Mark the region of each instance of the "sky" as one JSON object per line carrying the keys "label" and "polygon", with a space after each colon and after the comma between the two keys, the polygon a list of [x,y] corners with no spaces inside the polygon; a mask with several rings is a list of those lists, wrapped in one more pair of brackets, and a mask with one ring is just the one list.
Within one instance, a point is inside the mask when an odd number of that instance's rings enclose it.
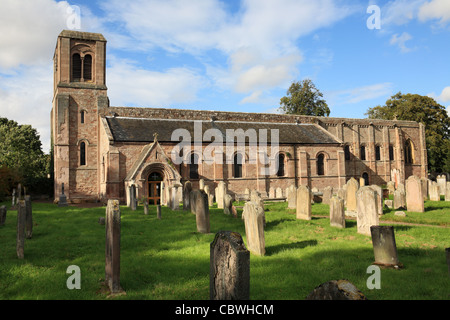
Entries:
{"label": "sky", "polygon": [[310,78],[329,105],[331,117],[364,118],[368,109],[383,104],[397,92],[428,95],[450,111],[450,0],[401,0],[381,1],[329,0],[115,0],[108,1],[82,0],[65,1],[45,0],[0,0],[0,116],[14,120],[21,124],[31,124],[40,134],[44,152],[48,153],[50,145],[50,115],[53,93],[53,65],[52,60],[58,35],[63,29],[102,33],[107,40],[107,60],[106,83],[111,106],[148,107],[264,113],[279,113],[280,101],[292,82]]}

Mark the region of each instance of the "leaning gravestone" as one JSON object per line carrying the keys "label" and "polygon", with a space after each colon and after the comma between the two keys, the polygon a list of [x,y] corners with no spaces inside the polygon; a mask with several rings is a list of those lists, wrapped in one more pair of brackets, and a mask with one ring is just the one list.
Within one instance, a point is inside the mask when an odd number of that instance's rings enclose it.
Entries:
{"label": "leaning gravestone", "polygon": [[419,178],[415,176],[410,176],[406,181],[406,207],[409,212],[424,212],[424,201],[422,193],[422,188],[421,183]]}
{"label": "leaning gravestone", "polygon": [[374,252],[375,261],[373,264],[385,267],[389,267],[398,268],[403,266],[399,262],[398,258],[394,232],[393,226],[372,226],[370,227]]}
{"label": "leaning gravestone", "polygon": [[210,300],[250,300],[250,253],[246,248],[240,234],[235,232],[227,231],[219,231],[216,235],[213,241],[210,245]]}
{"label": "leaning gravestone", "polygon": [[345,215],[344,204],[344,200],[339,197],[335,195],[329,200],[330,210],[330,225],[334,227],[343,228],[345,228]]}
{"label": "leaning gravestone", "polygon": [[26,214],[26,218],[25,216],[26,224],[26,237],[27,239],[31,239],[32,237],[33,221],[32,216],[32,206],[30,194],[25,196]]}
{"label": "leaning gravestone", "polygon": [[17,204],[17,228],[16,249],[17,257],[20,259],[24,259],[24,246],[26,234],[25,235],[26,229],[26,207],[25,200],[19,200]]}
{"label": "leaning gravestone", "polygon": [[306,220],[311,220],[311,205],[312,195],[310,190],[308,186],[300,185],[297,190],[297,196],[296,217],[297,219]]}
{"label": "leaning gravestone", "polygon": [[317,287],[307,296],[306,300],[367,300],[364,294],[355,286],[347,280],[333,280],[328,282],[324,283]]}
{"label": "leaning gravestone", "polygon": [[357,205],[356,194],[359,188],[359,184],[357,180],[352,177],[347,183],[347,187],[346,192],[347,190],[346,197],[346,215],[351,216],[356,216],[357,209]]}
{"label": "leaning gravestone", "polygon": [[5,222],[6,222],[6,218],[7,210],[6,205],[5,207],[4,205],[0,207],[0,226],[4,226]]}
{"label": "leaning gravestone", "polygon": [[109,289],[112,294],[123,292],[122,288],[120,286],[120,251],[121,229],[121,214],[118,200],[108,200],[106,211],[105,226],[106,231],[105,252],[105,281]]}
{"label": "leaning gravestone", "polygon": [[379,221],[377,203],[376,193],[373,189],[368,186],[363,186],[358,190],[357,195],[357,232],[361,234],[371,236],[370,227],[375,225],[379,225]]}
{"label": "leaning gravestone", "polygon": [[264,224],[264,211],[258,203],[252,202],[245,202],[243,213],[243,218],[245,222],[245,230],[247,241],[247,246],[249,251],[257,255],[261,256],[265,255],[265,247]]}

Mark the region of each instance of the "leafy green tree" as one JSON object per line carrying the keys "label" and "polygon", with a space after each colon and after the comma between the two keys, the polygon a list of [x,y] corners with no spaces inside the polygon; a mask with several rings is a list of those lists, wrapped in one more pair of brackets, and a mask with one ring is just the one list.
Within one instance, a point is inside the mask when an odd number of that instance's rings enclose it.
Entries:
{"label": "leafy green tree", "polygon": [[366,114],[369,118],[373,118],[391,120],[406,120],[419,122],[424,124],[428,157],[428,167],[431,172],[450,172],[450,119],[444,106],[437,103],[433,98],[416,94],[403,94],[399,92],[386,101],[385,106],[377,106],[373,108],[369,108]]}
{"label": "leafy green tree", "polygon": [[42,150],[42,146],[39,135],[36,130],[29,125],[20,125],[15,121],[4,118],[0,118],[0,167],[3,168],[2,175],[3,180],[7,179],[12,184],[9,188],[20,182],[27,187],[30,192],[43,192],[47,193],[49,182],[47,177],[50,159]]}
{"label": "leafy green tree", "polygon": [[323,98],[323,94],[318,90],[310,79],[306,79],[299,82],[293,82],[287,91],[287,96],[280,98],[280,106],[279,110],[287,114],[294,114],[316,116],[329,116],[330,110],[326,102]]}

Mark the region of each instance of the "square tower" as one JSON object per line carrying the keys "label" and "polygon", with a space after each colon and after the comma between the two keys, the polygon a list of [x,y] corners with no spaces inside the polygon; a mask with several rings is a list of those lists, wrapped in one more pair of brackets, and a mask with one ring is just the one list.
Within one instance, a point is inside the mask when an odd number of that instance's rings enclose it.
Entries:
{"label": "square tower", "polygon": [[98,199],[99,190],[98,173],[98,146],[99,110],[109,106],[106,83],[106,40],[101,34],[63,30],[58,37],[54,57],[54,91],[51,116],[52,142],[54,161],[54,189],[55,199],[59,199],[63,183],[66,197],[69,202],[75,202]]}

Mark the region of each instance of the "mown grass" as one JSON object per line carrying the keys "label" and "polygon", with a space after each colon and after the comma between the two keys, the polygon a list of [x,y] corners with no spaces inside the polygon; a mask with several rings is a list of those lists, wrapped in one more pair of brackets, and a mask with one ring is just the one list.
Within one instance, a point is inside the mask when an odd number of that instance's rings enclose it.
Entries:
{"label": "mown grass", "polygon": [[[407,217],[394,217],[394,210],[386,210],[381,222],[396,219],[418,224],[433,224],[437,226],[404,225],[394,224],[399,260],[405,266],[402,270],[381,269],[381,289],[368,289],[365,283],[370,275],[365,272],[374,260],[371,238],[358,234],[356,230],[356,220],[347,219],[345,229],[332,228],[329,224],[328,214],[329,208],[326,204],[313,204],[313,219],[309,221],[296,220],[294,210],[287,209],[287,203],[267,203],[265,236],[266,255],[262,257],[251,255],[251,279],[250,298],[256,300],[303,300],[318,284],[335,279],[347,279],[357,286],[369,299],[380,300],[407,299],[426,299],[437,300],[450,298],[450,282],[445,256],[445,248],[450,246],[450,203],[426,201],[426,213],[407,213]],[[25,240],[25,260],[18,260],[16,254],[16,211],[8,211],[6,223],[0,230],[0,299],[74,299],[98,300],[109,299],[102,289],[104,279],[105,243],[105,228],[96,221],[105,214],[105,207],[90,208],[68,207],[62,208],[46,203],[33,203],[33,238]],[[238,218],[224,215],[222,210],[214,207],[210,209],[211,234],[200,234],[196,232],[195,215],[181,210],[174,212],[163,206],[161,220],[156,219],[156,207],[150,206],[150,215],[144,215],[142,206],[135,212],[122,205],[121,210],[121,267],[120,282],[127,294],[113,299],[186,300],[196,299],[209,300],[209,264],[210,244],[219,230],[230,230],[241,233],[246,244],[244,223],[241,219],[242,208],[238,208]],[[81,290],[67,290],[66,281],[70,275],[65,272],[70,265],[78,265],[81,270]]]}

